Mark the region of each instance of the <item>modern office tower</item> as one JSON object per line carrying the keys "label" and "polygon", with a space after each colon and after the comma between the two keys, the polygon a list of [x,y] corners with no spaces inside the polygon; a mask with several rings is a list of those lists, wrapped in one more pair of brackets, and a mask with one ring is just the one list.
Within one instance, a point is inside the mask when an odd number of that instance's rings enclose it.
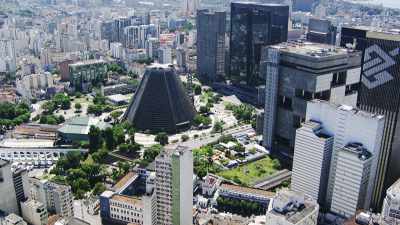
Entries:
{"label": "modern office tower", "polygon": [[139,27],[137,26],[129,26],[124,28],[124,47],[129,48],[139,48]]}
{"label": "modern office tower", "polygon": [[265,93],[266,91],[263,144],[266,148],[278,152],[282,155],[292,157],[295,139],[295,131],[305,119],[307,101],[314,99],[321,99],[340,104],[352,105],[355,106],[357,97],[357,88],[359,81],[361,54],[362,53],[328,45],[307,42],[301,43],[284,43],[277,45],[268,47],[263,50],[261,66],[261,72],[266,79]]}
{"label": "modern office tower", "polygon": [[3,223],[2,221],[2,225],[27,225],[27,223],[22,219],[24,218],[22,218],[17,215],[12,213],[5,217]]}
{"label": "modern office tower", "polygon": [[70,87],[76,91],[87,92],[91,90],[92,86],[98,84],[107,78],[107,63],[103,60],[89,60],[85,61],[81,61],[76,63],[69,64],[69,71]]}
{"label": "modern office tower", "polygon": [[293,0],[293,9],[296,11],[312,12],[312,8],[315,2],[315,0]]}
{"label": "modern office tower", "polygon": [[73,209],[73,197],[72,192],[70,186],[64,185],[59,184],[45,180],[41,180],[33,177],[29,177],[26,182],[27,186],[25,190],[26,194],[28,198],[39,202],[44,204],[49,211],[59,215],[59,216],[67,219],[72,218],[74,214]]}
{"label": "modern office tower", "polygon": [[336,27],[332,25],[331,21],[324,19],[310,18],[308,26],[307,39],[307,41],[326,44],[335,45],[336,43],[337,28]]}
{"label": "modern office tower", "polygon": [[292,174],[291,185],[291,189],[298,192],[305,193],[317,201],[324,208],[330,167],[330,163],[333,146],[333,137],[326,134],[321,123],[311,121],[307,121],[296,131],[295,148],[294,153]]}
{"label": "modern office tower", "polygon": [[183,8],[183,10],[186,16],[189,16],[195,14],[198,8],[199,8],[200,0],[184,0],[183,3],[184,3]]}
{"label": "modern office tower", "polygon": [[15,44],[14,40],[0,40],[0,73],[10,74],[8,75],[14,76],[17,68],[16,65],[16,61]]}
{"label": "modern office tower", "polygon": [[380,159],[378,170],[378,176],[377,184],[373,199],[373,207],[376,211],[380,209],[384,196],[384,191],[400,177],[400,142],[400,137],[399,133],[400,125],[399,121],[400,95],[399,83],[400,77],[400,36],[398,35],[370,30],[366,28],[342,28],[341,37],[341,46],[352,45],[355,49],[363,51],[363,58],[361,74],[361,80],[358,99],[358,107],[363,110],[373,113],[383,114],[386,118]]}
{"label": "modern office tower", "polygon": [[333,190],[331,204],[331,211],[336,214],[341,215],[347,218],[351,217],[355,214],[357,209],[369,209],[369,202],[366,202],[367,193],[370,182],[370,178],[373,160],[372,154],[359,143],[351,143],[337,151],[336,161],[332,176],[334,177]]}
{"label": "modern office tower", "polygon": [[272,210],[267,212],[266,217],[266,225],[317,225],[318,220],[319,206],[317,202],[311,197],[304,194],[304,193],[286,190],[280,190],[276,195],[272,204]]}
{"label": "modern office tower", "polygon": [[269,4],[261,4],[245,2],[235,2],[231,4],[231,18],[230,41],[230,79],[235,84],[243,84],[251,86],[257,86],[264,83],[265,77],[260,72],[261,51],[263,46],[276,44],[287,41],[289,13],[289,6],[285,5]]}
{"label": "modern office tower", "polygon": [[124,56],[124,49],[122,43],[117,42],[114,42],[110,43],[110,48],[112,57],[118,59],[122,59]]}
{"label": "modern office tower", "polygon": [[22,216],[26,222],[27,221],[29,224],[36,225],[46,225],[48,221],[48,213],[46,208],[44,204],[34,200],[27,200],[26,202],[22,202],[21,205],[21,210]]}
{"label": "modern office tower", "polygon": [[13,214],[11,213],[19,214],[18,204],[17,203],[16,194],[13,182],[13,176],[11,168],[11,163],[7,161],[0,159],[0,188],[2,195],[0,198],[0,210],[8,214]]}
{"label": "modern office tower", "polygon": [[158,50],[160,46],[160,42],[158,38],[149,38],[146,42],[146,51],[147,57],[153,59],[158,57]]}
{"label": "modern office tower", "polygon": [[200,78],[205,81],[209,81],[213,82],[219,80],[225,76],[225,44],[226,22],[226,12],[212,12],[209,10],[198,10],[196,19],[197,33],[197,40],[196,44],[197,58],[197,73]]}
{"label": "modern office tower", "polygon": [[160,48],[159,47],[158,54],[158,62],[161,64],[172,64],[172,49],[168,46],[164,46]]}
{"label": "modern office tower", "polygon": [[26,169],[25,169],[20,168],[13,171],[13,182],[16,195],[17,202],[20,210],[21,208],[20,204],[26,199],[26,197],[24,191],[24,180],[27,179],[27,175],[28,173]]}
{"label": "modern office tower", "polygon": [[173,133],[183,129],[189,128],[192,121],[196,113],[195,109],[188,96],[179,78],[176,74],[173,66],[169,65],[154,64],[146,69],[144,76],[124,116],[130,123],[135,124],[135,127],[141,130],[162,131]]}
{"label": "modern office tower", "polygon": [[111,41],[114,42],[118,42],[122,43],[124,42],[123,37],[124,32],[124,28],[131,25],[131,19],[127,17],[123,17],[116,19],[113,21],[112,30],[112,37]]}
{"label": "modern office tower", "polygon": [[192,181],[193,177],[193,159],[192,150],[186,147],[180,146],[165,149],[156,157],[155,162],[156,179],[155,183],[157,202],[157,223],[165,225],[192,224],[193,192],[193,185]]}
{"label": "modern office tower", "polygon": [[386,196],[383,203],[381,216],[382,214],[382,219],[388,224],[398,224],[400,221],[400,179],[399,179],[391,186],[389,188],[386,192]]}
{"label": "modern office tower", "polygon": [[[377,177],[376,171],[379,159],[382,138],[385,120],[383,116],[366,112],[346,105],[339,105],[320,100],[312,100],[307,103],[307,108],[306,121],[314,121],[322,124],[323,130],[325,134],[333,137],[333,145],[331,157],[327,192],[326,194],[325,207],[329,207],[337,213],[344,212],[349,212],[348,207],[369,209]],[[351,146],[356,146],[363,150],[370,152],[368,162],[371,161],[371,165],[364,165],[362,160],[355,160],[351,163],[347,161],[351,156],[344,150],[355,147]],[[348,199],[348,203],[342,205],[338,204],[333,205],[333,202],[340,198],[340,193],[344,193],[349,194]],[[366,168],[364,172],[370,174],[366,176],[358,170],[347,170],[350,166]],[[343,179],[343,171],[349,173],[345,176],[355,178],[348,182],[348,185],[343,185],[347,180]],[[340,190],[339,195],[334,196],[336,190]],[[349,167],[344,168],[342,163],[347,163]],[[367,179],[362,182],[359,181],[362,177]],[[355,175],[357,179],[352,176],[358,172],[360,176]],[[315,140],[310,139],[309,143],[315,142]],[[364,190],[357,194],[356,190]],[[348,216],[348,213],[343,213],[344,216]],[[350,194],[352,202],[350,201]],[[307,164],[312,162],[306,162]]]}
{"label": "modern office tower", "polygon": [[112,41],[113,33],[113,21],[105,21],[101,23],[100,28],[100,38],[103,40],[107,40]]}
{"label": "modern office tower", "polygon": [[176,51],[176,56],[177,66],[181,68],[185,68],[186,66],[186,53],[184,49],[182,48],[178,48]]}

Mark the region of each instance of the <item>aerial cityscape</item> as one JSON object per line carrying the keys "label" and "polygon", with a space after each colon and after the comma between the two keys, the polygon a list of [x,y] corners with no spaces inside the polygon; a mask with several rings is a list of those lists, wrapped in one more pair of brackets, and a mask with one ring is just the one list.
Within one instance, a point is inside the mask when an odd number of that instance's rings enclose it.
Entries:
{"label": "aerial cityscape", "polygon": [[69,0],[0,0],[0,225],[400,225],[400,0]]}

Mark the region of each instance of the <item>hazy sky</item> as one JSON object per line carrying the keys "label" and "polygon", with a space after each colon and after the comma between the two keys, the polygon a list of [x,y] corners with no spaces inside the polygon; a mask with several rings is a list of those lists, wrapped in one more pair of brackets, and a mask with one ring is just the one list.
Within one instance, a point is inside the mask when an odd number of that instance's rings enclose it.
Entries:
{"label": "hazy sky", "polygon": [[369,0],[373,3],[383,4],[383,5],[387,7],[391,7],[400,8],[400,0]]}

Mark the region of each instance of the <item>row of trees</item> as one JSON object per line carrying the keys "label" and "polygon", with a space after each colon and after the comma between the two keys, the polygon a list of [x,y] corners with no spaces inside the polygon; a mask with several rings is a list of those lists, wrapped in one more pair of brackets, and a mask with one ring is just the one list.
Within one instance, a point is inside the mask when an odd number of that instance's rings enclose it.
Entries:
{"label": "row of trees", "polygon": [[48,101],[42,105],[42,109],[44,110],[44,114],[47,115],[53,114],[54,111],[58,109],[62,109],[65,110],[70,109],[71,105],[71,100],[69,96],[64,94],[65,93],[58,93],[49,101]]}
{"label": "row of trees", "polygon": [[106,103],[106,98],[103,96],[97,93],[93,100],[93,104],[89,105],[87,111],[88,114],[93,114],[97,116],[99,116],[104,112],[111,112],[114,108],[110,105]]}
{"label": "row of trees", "polygon": [[57,175],[52,179],[57,182],[62,182],[71,186],[73,192],[76,198],[80,199],[84,197],[85,193],[86,193],[92,190],[95,195],[99,195],[105,190],[105,186],[103,184],[107,175],[105,168],[100,164],[96,162],[92,161],[85,160],[85,156],[78,151],[69,152],[60,158],[51,173]]}
{"label": "row of trees", "polygon": [[15,126],[29,121],[30,115],[30,109],[28,105],[24,103],[15,104],[7,102],[2,102],[4,103],[0,103],[0,130],[3,132],[8,129],[10,129]]}
{"label": "row of trees", "polygon": [[250,123],[251,123],[254,118],[255,120],[256,115],[255,114],[255,109],[253,106],[246,104],[235,105],[233,104],[228,104],[224,107],[228,110],[232,110],[235,117],[239,122]]}
{"label": "row of trees", "polygon": [[261,215],[265,214],[266,208],[266,207],[259,203],[253,201],[249,201],[233,199],[222,197],[218,197],[217,200],[217,209],[222,212],[229,212],[235,214],[236,214],[247,217],[250,215]]}

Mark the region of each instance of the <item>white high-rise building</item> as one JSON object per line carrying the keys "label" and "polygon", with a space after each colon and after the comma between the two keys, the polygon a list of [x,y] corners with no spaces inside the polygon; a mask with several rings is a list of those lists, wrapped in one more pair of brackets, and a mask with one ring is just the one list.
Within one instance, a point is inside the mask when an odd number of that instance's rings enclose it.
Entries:
{"label": "white high-rise building", "polygon": [[[298,130],[299,136],[296,136],[296,143],[293,172],[294,188],[296,190],[304,191],[315,196],[318,190],[319,201],[326,203],[324,207],[329,208],[332,203],[335,189],[340,187],[343,192],[350,193],[351,197],[355,201],[349,201],[345,204],[339,205],[335,203],[333,210],[336,212],[346,212],[342,214],[347,217],[350,213],[348,209],[352,207],[368,209],[370,205],[371,197],[373,192],[378,160],[380,156],[380,148],[383,131],[384,117],[359,110],[349,106],[335,104],[320,100],[314,100],[307,103],[306,123],[304,127]],[[359,176],[369,174],[368,179],[361,182],[357,180],[347,181],[349,185],[342,185],[346,180],[340,180],[344,169],[346,172],[348,168],[343,168],[343,161],[351,157],[342,149],[354,145],[360,146],[371,154],[368,160],[369,165],[353,156],[355,165],[365,169],[362,172],[358,171]],[[319,124],[324,137],[333,137],[333,144],[331,150],[318,135],[305,135],[307,127],[311,122]],[[320,175],[319,187],[318,182],[314,177],[307,175],[312,173],[317,176]],[[306,146],[313,146],[311,154],[305,151]],[[327,190],[326,197],[320,195],[320,190]],[[329,176],[325,175],[324,168],[329,167]],[[326,178],[328,176],[328,181],[327,188],[325,188]],[[329,151],[333,152],[329,161]],[[340,199],[337,194],[335,201]],[[366,192],[357,192],[362,189]],[[318,124],[313,126],[318,129]],[[347,166],[354,166],[349,164],[349,162]],[[308,167],[307,171],[304,166]]]}
{"label": "white high-rise building", "polygon": [[21,203],[21,208],[22,216],[26,222],[27,221],[29,224],[36,225],[46,225],[48,221],[48,213],[46,208],[44,204],[34,200],[28,200],[25,202]]}
{"label": "white high-rise building", "polygon": [[3,225],[27,225],[27,224],[22,218],[17,215],[13,213],[5,217],[3,221],[2,222],[0,218],[0,224]]}
{"label": "white high-rise building", "polygon": [[295,147],[294,153],[291,186],[292,190],[304,193],[310,196],[314,199],[318,201],[320,205],[324,204],[329,173],[329,163],[332,155],[333,137],[325,134],[321,123],[310,121],[306,121],[296,132]]}
{"label": "white high-rise building", "polygon": [[192,150],[185,147],[179,146],[175,148],[166,148],[156,157],[155,162],[156,178],[155,182],[157,203],[157,223],[164,225],[174,225],[178,224],[185,225],[192,224],[193,192],[193,159]]}
{"label": "white high-rise building", "polygon": [[382,211],[382,217],[385,222],[391,225],[392,224],[400,224],[400,179],[399,179],[387,190],[385,199],[384,199]]}
{"label": "white high-rise building", "polygon": [[25,192],[27,193],[24,195],[31,199],[35,200],[44,204],[48,210],[54,212],[60,216],[67,219],[74,217],[73,206],[73,198],[72,191],[70,186],[64,185],[59,184],[45,180],[41,180],[33,177],[29,177],[27,181],[23,184],[26,185]]}
{"label": "white high-rise building", "polygon": [[172,64],[172,49],[170,47],[166,46],[162,47],[161,47],[158,52],[158,60],[160,64]]}
{"label": "white high-rise building", "polygon": [[337,151],[337,160],[333,176],[335,177],[333,185],[332,201],[331,206],[331,212],[348,217],[355,215],[357,209],[362,208],[366,209],[364,204],[367,190],[368,192],[369,179],[371,171],[372,159],[373,161],[372,154],[361,145],[363,144],[356,143],[352,143],[347,145],[343,148]]}
{"label": "white high-rise building", "polygon": [[110,45],[111,54],[113,58],[122,59],[123,57],[124,49],[122,44],[118,42],[112,42]]}
{"label": "white high-rise building", "polygon": [[19,211],[17,203],[16,194],[13,181],[13,176],[11,168],[11,163],[7,161],[0,159],[0,190],[1,194],[0,201],[0,210],[8,214],[13,214],[11,213],[19,214]]}

